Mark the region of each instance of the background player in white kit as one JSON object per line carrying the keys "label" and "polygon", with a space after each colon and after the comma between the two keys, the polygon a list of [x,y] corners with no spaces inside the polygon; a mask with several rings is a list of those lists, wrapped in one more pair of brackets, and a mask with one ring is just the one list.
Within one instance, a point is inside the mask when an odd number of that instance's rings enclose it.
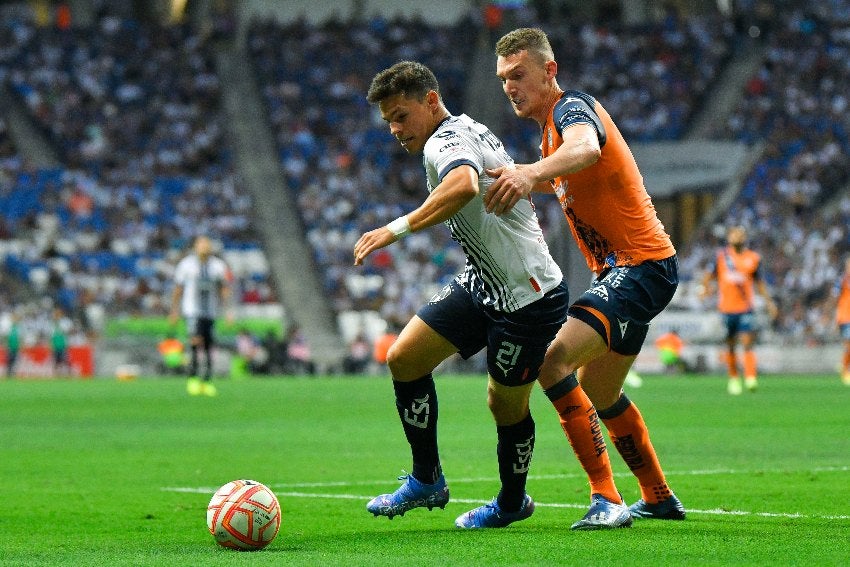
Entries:
{"label": "background player in white kit", "polygon": [[413,469],[396,492],[378,496],[367,504],[367,511],[392,518],[416,507],[444,507],[450,496],[441,467],[437,445],[438,404],[432,372],[438,364],[456,352],[466,359],[486,347],[488,372],[488,405],[497,423],[497,455],[502,489],[492,502],[461,515],[454,523],[461,528],[503,527],[532,515],[535,503],[524,491],[534,445],[534,422],[529,411],[528,399],[546,350],[566,316],[569,295],[561,271],[549,253],[530,200],[523,201],[506,216],[487,214],[482,199],[493,179],[484,174],[484,168],[514,163],[499,141],[486,127],[464,115],[452,116],[443,105],[434,73],[419,63],[403,61],[375,75],[367,95],[368,102],[379,105],[382,118],[408,153],[423,153],[429,196],[418,209],[382,227],[363,234],[354,247],[354,265],[360,265],[369,254],[413,232],[445,221],[467,256],[466,269],[413,316],[389,351],[387,363],[392,374],[398,412],[413,456]]}
{"label": "background player in white kit", "polygon": [[[208,237],[198,236],[194,243],[193,252],[182,259],[175,269],[170,318],[171,325],[176,324],[179,314],[185,319],[191,352],[187,390],[190,395],[216,395],[216,387],[211,383],[212,373],[212,349],[214,342],[213,327],[222,307],[229,305],[231,294],[230,282],[232,278],[227,264],[220,258],[212,254],[212,242]],[[204,351],[204,371],[199,379],[199,349]],[[232,321],[232,312],[227,308],[227,320]]]}

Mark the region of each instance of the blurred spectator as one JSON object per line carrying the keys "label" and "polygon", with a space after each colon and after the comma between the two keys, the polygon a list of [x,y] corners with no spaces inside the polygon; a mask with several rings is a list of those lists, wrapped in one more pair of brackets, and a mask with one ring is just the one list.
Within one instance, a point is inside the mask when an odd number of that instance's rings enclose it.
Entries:
{"label": "blurred spectator", "polygon": [[158,343],[157,349],[160,355],[159,371],[163,374],[169,374],[182,375],[184,371],[184,362],[185,354],[184,345],[182,341],[176,338],[175,333],[169,333],[163,340]]}
{"label": "blurred spectator", "polygon": [[662,334],[656,338],[655,345],[658,351],[659,358],[668,373],[681,373],[686,371],[686,366],[682,357],[682,351],[684,347],[684,342],[676,329],[672,329],[667,332]]}
{"label": "blurred spectator", "polygon": [[16,364],[21,345],[21,338],[19,326],[19,316],[15,313],[11,313],[9,327],[6,333],[6,370],[5,375],[8,379],[14,377],[15,373]]}
{"label": "blurred spectator", "polygon": [[262,345],[268,356],[265,372],[269,374],[276,374],[285,373],[287,366],[287,346],[285,342],[278,337],[277,333],[273,330],[268,330],[262,341]]}
{"label": "blurred spectator", "polygon": [[68,357],[67,346],[68,348],[68,333],[72,330],[73,324],[64,314],[61,309],[55,308],[52,313],[52,323],[51,328],[50,343],[53,360],[53,376],[57,376],[67,377],[71,375],[71,369]]}
{"label": "blurred spectator", "polygon": [[231,373],[231,377],[241,377],[252,374],[268,372],[269,354],[265,347],[258,340],[247,328],[243,327],[239,329],[236,338],[236,354],[232,362]]}
{"label": "blurred spectator", "polygon": [[359,333],[348,345],[348,351],[343,361],[343,372],[346,374],[360,374],[366,371],[372,358],[372,348],[363,333]]}
{"label": "blurred spectator", "polygon": [[378,364],[382,366],[386,365],[387,361],[387,355],[390,348],[398,338],[398,334],[394,329],[388,328],[386,332],[379,336],[375,341],[373,351],[373,360]]}
{"label": "blurred spectator", "polygon": [[315,372],[315,365],[312,359],[310,347],[301,329],[298,325],[293,325],[288,331],[286,340],[287,346],[287,373],[296,374],[306,374],[313,375]]}

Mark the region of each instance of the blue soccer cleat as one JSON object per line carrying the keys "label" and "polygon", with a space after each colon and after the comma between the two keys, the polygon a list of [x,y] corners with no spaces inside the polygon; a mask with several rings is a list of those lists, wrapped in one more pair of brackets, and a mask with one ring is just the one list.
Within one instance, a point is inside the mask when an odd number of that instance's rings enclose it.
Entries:
{"label": "blue soccer cleat", "polygon": [[671,494],[671,496],[661,502],[654,504],[647,503],[642,498],[629,507],[630,514],[633,518],[642,519],[684,520],[686,516],[685,509],[679,500],[675,495]]}
{"label": "blue soccer cleat", "polygon": [[423,484],[411,475],[406,474],[397,478],[405,481],[393,494],[384,494],[376,497],[367,504],[367,510],[377,516],[382,515],[392,519],[395,515],[403,516],[408,510],[419,507],[427,507],[429,511],[435,507],[443,509],[449,500],[449,491],[442,473],[435,484]]}
{"label": "blue soccer cleat", "polygon": [[523,501],[522,507],[517,512],[506,512],[501,509],[498,504],[497,498],[494,498],[492,502],[469,511],[458,517],[455,522],[455,525],[460,528],[496,528],[505,527],[514,522],[526,519],[533,514],[535,505],[530,496],[526,494]]}
{"label": "blue soccer cleat", "polygon": [[609,529],[630,527],[632,524],[632,519],[629,508],[622,504],[612,502],[600,494],[591,494],[591,505],[588,511],[582,519],[572,525],[570,529],[577,530],[590,530]]}

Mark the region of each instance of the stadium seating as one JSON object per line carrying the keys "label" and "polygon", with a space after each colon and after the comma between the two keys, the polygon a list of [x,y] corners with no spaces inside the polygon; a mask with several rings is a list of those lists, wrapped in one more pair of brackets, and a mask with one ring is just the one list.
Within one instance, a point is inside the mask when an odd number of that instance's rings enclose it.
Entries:
{"label": "stadium seating", "polygon": [[[218,101],[221,89],[207,40],[189,25],[158,27],[106,15],[91,29],[60,30],[9,17],[0,22],[0,76],[61,156],[62,167],[37,170],[20,157],[0,126],[0,252],[5,272],[72,309],[95,302],[114,314],[135,312],[164,313],[173,262],[197,232],[208,232],[223,244],[223,253],[236,272],[243,301],[258,304],[276,299],[266,258],[252,221],[252,203],[235,174]],[[714,138],[766,142],[766,151],[747,175],[739,196],[721,219],[748,226],[753,247],[765,256],[765,273],[783,312],[774,329],[789,340],[826,340],[832,332],[829,289],[850,246],[850,199],[845,195],[850,176],[847,100],[850,0],[810,3],[794,0],[776,6],[757,40],[746,39],[747,7],[736,23],[716,15],[684,17],[671,10],[658,23],[632,26],[551,19],[545,23],[561,66],[561,85],[590,92],[609,108],[629,141],[680,140],[731,55],[747,40],[766,45],[766,61],[748,82],[733,115],[717,120]],[[425,196],[420,164],[399,147],[363,96],[374,73],[401,59],[417,59],[435,69],[449,110],[461,113],[472,59],[468,41],[483,25],[470,19],[449,26],[414,19],[390,21],[377,16],[358,23],[252,22],[246,44],[276,137],[281,167],[297,202],[306,235],[344,337],[378,334],[385,323],[405,322],[419,306],[463,268],[465,259],[445,229],[434,229],[376,253],[364,267],[351,267],[351,250],[359,235],[416,207]],[[684,281],[676,305],[705,309],[696,299],[696,283],[723,235],[720,227],[705,227],[690,243],[678,243]],[[516,119],[505,102],[494,125],[519,161],[533,160],[540,133],[533,123]],[[537,25],[530,10],[524,23]]]}
{"label": "stadium seating", "polygon": [[105,307],[111,315],[134,313],[163,314],[169,309],[167,295],[174,264],[196,234],[207,233],[223,245],[223,255],[231,264],[242,294],[254,304],[275,300],[266,257],[250,222],[252,202],[235,177],[218,104],[220,86],[206,41],[189,26],[152,26],[108,15],[100,18],[95,29],[61,29],[34,26],[30,21],[11,18],[3,21],[1,35],[10,40],[0,65],[1,74],[47,139],[60,151],[62,168],[32,171],[21,167],[9,174],[13,179],[11,191],[0,195],[3,222],[27,247],[3,246],[6,269],[50,296],[71,312],[84,297]]}
{"label": "stadium seating", "polygon": [[[781,315],[776,327],[781,339],[797,343],[803,340],[821,342],[834,336],[834,318],[830,297],[831,288],[842,268],[842,258],[850,252],[850,199],[846,195],[850,174],[850,123],[847,112],[848,101],[845,86],[850,80],[850,70],[845,63],[850,52],[850,1],[840,0],[820,3],[790,2],[784,10],[776,12],[763,39],[766,45],[766,58],[755,75],[750,78],[734,113],[725,121],[718,122],[714,135],[719,138],[734,138],[749,143],[766,139],[766,151],[747,177],[740,193],[725,216],[726,224],[742,224],[749,227],[751,246],[762,254],[765,274],[780,305]],[[724,232],[710,227],[694,238],[683,261],[684,273],[698,277]]]}
{"label": "stadium seating", "polygon": [[[385,125],[364,100],[369,81],[376,72],[402,59],[414,59],[431,66],[440,81],[443,96],[450,111],[462,112],[465,67],[471,64],[467,38],[477,30],[470,21],[453,26],[437,26],[418,21],[388,21],[376,17],[366,23],[313,25],[301,20],[285,25],[273,22],[254,22],[248,33],[248,47],[279,143],[281,165],[297,200],[316,262],[323,271],[326,294],[333,300],[346,336],[373,329],[351,326],[359,318],[351,312],[378,312],[386,321],[405,322],[424,301],[462,269],[465,261],[459,249],[450,242],[447,231],[434,229],[378,252],[362,269],[351,267],[351,251],[359,235],[416,207],[425,197],[420,162],[407,156],[386,131]],[[638,139],[666,139],[680,137],[702,91],[716,75],[729,51],[725,28],[712,19],[668,19],[655,26],[615,30],[587,25],[556,28],[556,47],[575,88],[586,89],[627,115],[621,121],[628,134]],[[514,118],[505,102],[500,126],[508,150],[521,159],[530,159],[540,140],[537,127]],[[599,71],[612,65],[617,73]],[[612,77],[610,81],[599,81],[601,75]]]}

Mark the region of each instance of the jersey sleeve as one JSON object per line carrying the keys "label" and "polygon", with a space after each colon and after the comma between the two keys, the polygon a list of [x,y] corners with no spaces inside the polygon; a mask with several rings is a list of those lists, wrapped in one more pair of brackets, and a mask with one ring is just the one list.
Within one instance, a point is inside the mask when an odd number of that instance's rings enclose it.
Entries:
{"label": "jersey sleeve", "polygon": [[427,143],[424,150],[424,160],[431,163],[436,171],[439,183],[453,169],[461,165],[468,165],[474,168],[479,175],[483,172],[483,155],[469,141],[454,130],[448,129],[437,132]]}
{"label": "jersey sleeve", "polygon": [[218,275],[220,280],[227,284],[232,283],[233,279],[233,275],[228,264],[225,260],[219,258],[217,264]]}
{"label": "jersey sleeve", "polygon": [[563,131],[571,126],[578,124],[586,124],[592,126],[596,131],[600,146],[604,146],[607,136],[602,122],[594,108],[595,100],[588,95],[574,91],[567,91],[556,104],[553,110],[553,121],[559,135],[563,136]]}
{"label": "jersey sleeve", "polygon": [[185,285],[187,276],[186,261],[182,259],[177,265],[175,269],[174,276],[174,281],[176,284],[181,286]]}

